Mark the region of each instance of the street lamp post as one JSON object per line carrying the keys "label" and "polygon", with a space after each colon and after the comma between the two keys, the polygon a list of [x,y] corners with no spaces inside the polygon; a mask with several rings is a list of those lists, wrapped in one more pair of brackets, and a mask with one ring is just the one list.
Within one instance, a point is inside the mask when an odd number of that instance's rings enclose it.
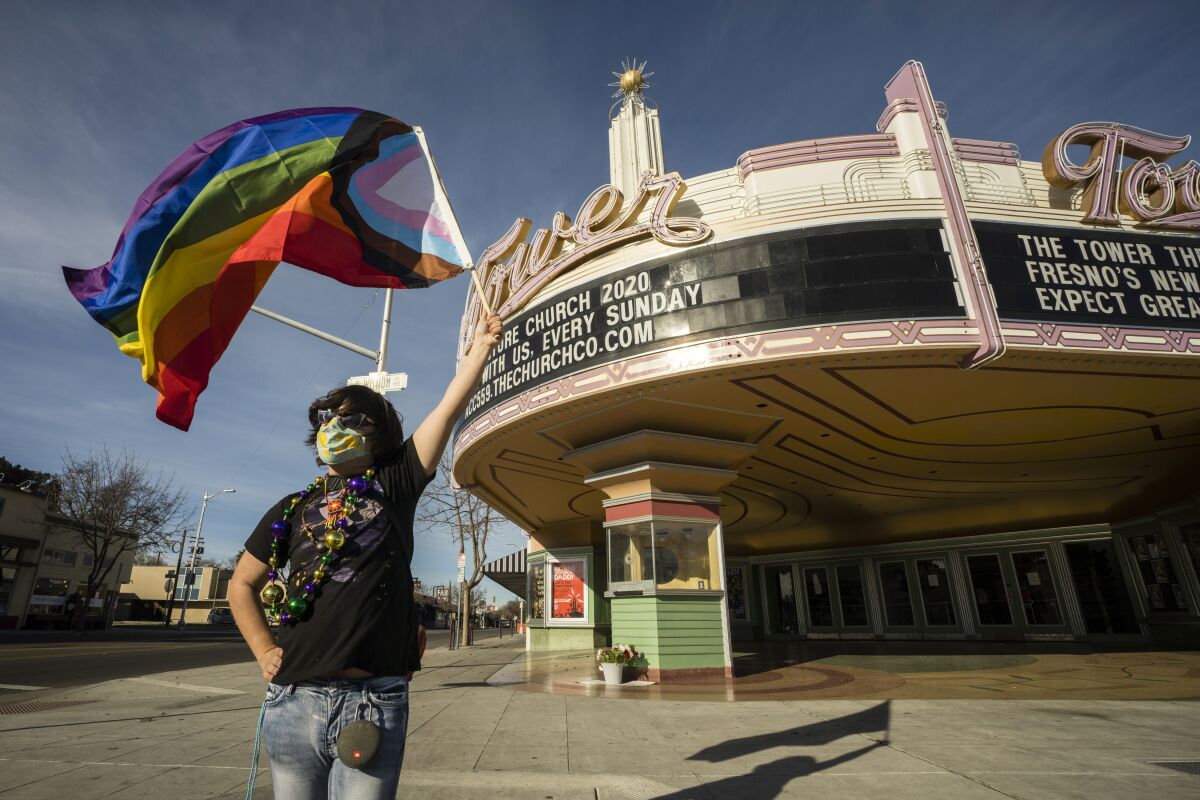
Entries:
{"label": "street lamp post", "polygon": [[[236,489],[227,488],[218,493],[211,494],[205,493],[203,497],[202,508],[194,541],[188,571],[189,580],[185,582],[185,590],[183,598],[183,605],[181,611],[181,617],[178,624],[180,628],[184,627],[191,585],[194,578],[195,561],[200,550],[202,541],[201,536],[203,523],[208,502],[219,494],[235,493]],[[179,583],[177,570],[175,582],[176,589]],[[182,546],[180,556],[180,565],[182,562]]]}

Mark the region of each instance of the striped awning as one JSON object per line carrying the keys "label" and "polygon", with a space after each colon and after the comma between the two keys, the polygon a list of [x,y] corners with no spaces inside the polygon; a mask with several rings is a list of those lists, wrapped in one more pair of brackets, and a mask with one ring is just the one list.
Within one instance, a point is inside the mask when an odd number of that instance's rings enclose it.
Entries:
{"label": "striped awning", "polygon": [[526,550],[523,549],[486,563],[483,567],[482,571],[484,575],[520,597],[524,598],[526,590]]}

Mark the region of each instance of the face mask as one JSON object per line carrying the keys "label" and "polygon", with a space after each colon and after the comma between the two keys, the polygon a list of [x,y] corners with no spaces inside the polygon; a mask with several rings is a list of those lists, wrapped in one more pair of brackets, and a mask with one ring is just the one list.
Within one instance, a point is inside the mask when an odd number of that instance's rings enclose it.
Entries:
{"label": "face mask", "polygon": [[363,434],[342,424],[340,417],[336,417],[320,427],[317,433],[316,442],[318,455],[322,462],[331,465],[346,462],[367,455],[366,439]]}

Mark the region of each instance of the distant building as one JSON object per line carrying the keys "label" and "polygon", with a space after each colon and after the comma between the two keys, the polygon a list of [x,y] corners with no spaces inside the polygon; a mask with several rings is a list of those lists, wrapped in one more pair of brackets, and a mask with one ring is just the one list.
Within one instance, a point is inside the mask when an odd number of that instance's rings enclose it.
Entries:
{"label": "distant building", "polygon": [[227,593],[232,570],[221,568],[198,566],[194,568],[194,577],[189,585],[187,578],[188,569],[185,565],[176,587],[173,566],[139,566],[133,566],[129,580],[121,586],[121,598],[116,617],[123,620],[164,620],[171,591],[174,586],[174,601],[171,612],[171,623],[177,623],[182,615],[185,595],[187,599],[186,623],[207,623],[210,609],[229,607]]}
{"label": "distant building", "polygon": [[[45,497],[10,486],[0,485],[0,628],[44,628],[67,627],[80,596],[87,592],[87,580],[94,564],[94,555],[66,525],[66,521],[48,509]],[[134,553],[128,550],[117,558],[86,609],[86,625],[93,628],[105,625],[108,606],[116,602],[118,585],[129,577]]]}

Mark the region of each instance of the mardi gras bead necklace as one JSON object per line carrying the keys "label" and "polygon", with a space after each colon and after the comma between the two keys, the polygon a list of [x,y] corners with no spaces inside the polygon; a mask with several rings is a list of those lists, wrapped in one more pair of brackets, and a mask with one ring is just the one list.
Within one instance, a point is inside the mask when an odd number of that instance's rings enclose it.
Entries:
{"label": "mardi gras bead necklace", "polygon": [[[271,555],[268,560],[267,584],[259,595],[268,615],[281,624],[294,624],[306,615],[314,601],[319,587],[331,571],[354,523],[351,518],[376,471],[373,467],[366,470],[362,476],[349,479],[340,496],[329,499],[328,476],[319,476],[285,503],[282,519],[272,523]],[[292,530],[290,518],[294,515],[304,499],[319,490],[323,491],[328,517],[324,522],[315,526],[302,524],[302,530],[321,554],[306,576],[302,570],[295,583],[299,591],[287,598],[287,585],[279,578],[279,552]]]}

